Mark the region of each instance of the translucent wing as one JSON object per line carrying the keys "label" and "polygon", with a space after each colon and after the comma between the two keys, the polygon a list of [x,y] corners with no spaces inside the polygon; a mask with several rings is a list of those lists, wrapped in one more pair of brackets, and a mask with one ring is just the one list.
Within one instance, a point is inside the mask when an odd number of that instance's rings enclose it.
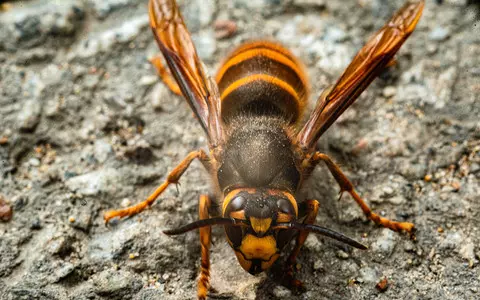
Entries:
{"label": "translucent wing", "polygon": [[221,137],[222,134],[219,120],[220,104],[217,85],[212,78],[208,76],[204,66],[197,55],[196,50],[179,10],[175,0],[150,0],[149,5],[149,10],[150,24],[156,40],[169,68],[183,95],[191,107],[203,128],[207,134],[211,143],[216,144]]}
{"label": "translucent wing", "polygon": [[372,37],[369,40],[363,48],[359,51],[343,74],[333,86],[326,89],[319,98],[315,109],[297,137],[298,144],[304,149],[309,149],[313,148],[319,138],[334,122],[359,96],[385,67],[393,61],[395,53],[399,50],[401,46],[413,31],[421,16],[424,5],[424,1],[419,1],[414,3],[408,2],[400,9],[396,13],[389,22]]}

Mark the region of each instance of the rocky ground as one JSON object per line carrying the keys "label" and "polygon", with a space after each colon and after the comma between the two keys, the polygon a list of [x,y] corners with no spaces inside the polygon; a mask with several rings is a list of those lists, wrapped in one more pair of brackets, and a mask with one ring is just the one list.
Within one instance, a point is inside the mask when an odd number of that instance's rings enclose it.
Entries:
{"label": "rocky ground", "polygon": [[[200,253],[197,232],[173,238],[163,235],[161,229],[196,220],[198,195],[209,191],[209,180],[197,161],[182,179],[180,189],[170,188],[151,209],[140,215],[104,226],[102,212],[142,200],[189,151],[205,146],[205,137],[184,100],[171,94],[158,79],[147,59],[158,52],[148,25],[146,1],[126,0],[31,0],[3,4],[0,19],[0,205],[0,299],[194,299]],[[335,158],[375,210],[387,217],[416,223],[417,241],[371,224],[347,195],[337,203],[338,187],[325,168],[319,168],[307,190],[323,204],[317,223],[333,228],[370,246],[368,251],[353,250],[317,236],[310,236],[299,258],[299,278],[304,281],[308,291],[298,296],[278,284],[281,261],[269,273],[254,277],[243,271],[226,242],[221,229],[215,229],[212,251],[212,299],[480,299],[480,124],[480,10],[476,0],[428,1],[421,22],[398,56],[398,64],[383,74],[322,138],[318,147]],[[183,0],[181,6],[201,57],[213,73],[229,50],[248,38],[273,37],[291,48],[307,65],[313,88],[312,104],[322,89],[336,79],[369,35],[382,25],[402,1],[360,0],[337,1],[317,0]],[[213,24],[226,19],[237,23],[237,34],[226,38]],[[384,279],[388,280],[384,289],[375,286]]]}

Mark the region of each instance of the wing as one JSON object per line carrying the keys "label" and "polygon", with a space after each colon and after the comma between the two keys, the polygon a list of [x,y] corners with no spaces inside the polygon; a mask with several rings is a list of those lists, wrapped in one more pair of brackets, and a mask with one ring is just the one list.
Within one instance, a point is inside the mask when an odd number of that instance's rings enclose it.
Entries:
{"label": "wing", "polygon": [[220,99],[217,86],[215,82],[207,73],[203,63],[199,59],[194,45],[179,10],[175,0],[150,0],[149,5],[149,9],[150,25],[159,47],[171,72],[183,95],[189,104],[209,138],[210,143],[216,145],[222,136],[222,132],[220,124]]}
{"label": "wing", "polygon": [[413,31],[421,16],[424,5],[424,0],[414,3],[408,2],[399,10],[396,13],[388,23],[374,35],[358,53],[339,79],[336,84],[326,89],[321,95],[317,101],[317,106],[304,126],[297,136],[297,140],[302,149],[312,149],[319,138],[334,122],[359,96],[385,67],[393,62],[395,54],[408,37]]}

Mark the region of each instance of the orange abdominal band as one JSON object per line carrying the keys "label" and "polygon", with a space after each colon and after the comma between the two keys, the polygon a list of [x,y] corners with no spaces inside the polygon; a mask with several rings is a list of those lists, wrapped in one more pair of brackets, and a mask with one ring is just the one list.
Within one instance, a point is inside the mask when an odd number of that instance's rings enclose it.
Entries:
{"label": "orange abdominal band", "polygon": [[265,57],[278,62],[290,68],[298,75],[302,82],[305,87],[306,83],[302,71],[294,61],[287,57],[282,53],[277,52],[269,49],[252,49],[236,55],[235,55],[225,63],[219,71],[216,78],[217,82],[219,82],[229,68],[236,65],[255,57],[260,56]]}
{"label": "orange abdominal band", "polygon": [[244,86],[255,81],[261,81],[268,82],[281,87],[281,88],[289,93],[295,99],[297,103],[301,103],[300,98],[297,92],[293,89],[291,85],[280,79],[276,77],[265,74],[255,74],[243,78],[238,80],[234,82],[223,91],[220,98],[223,100],[231,93],[240,87]]}

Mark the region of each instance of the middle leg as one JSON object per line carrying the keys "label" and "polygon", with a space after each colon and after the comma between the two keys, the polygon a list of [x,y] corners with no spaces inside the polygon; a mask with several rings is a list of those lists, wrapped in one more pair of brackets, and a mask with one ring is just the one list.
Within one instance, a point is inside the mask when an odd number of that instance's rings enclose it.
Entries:
{"label": "middle leg", "polygon": [[[300,231],[297,236],[294,248],[289,256],[287,260],[286,272],[287,280],[287,285],[294,290],[301,291],[305,289],[302,282],[295,278],[296,259],[299,253],[309,234],[309,231]],[[305,224],[314,224],[318,213],[319,203],[317,200],[306,200],[300,204],[299,211],[305,212],[305,218],[303,222]]]}

